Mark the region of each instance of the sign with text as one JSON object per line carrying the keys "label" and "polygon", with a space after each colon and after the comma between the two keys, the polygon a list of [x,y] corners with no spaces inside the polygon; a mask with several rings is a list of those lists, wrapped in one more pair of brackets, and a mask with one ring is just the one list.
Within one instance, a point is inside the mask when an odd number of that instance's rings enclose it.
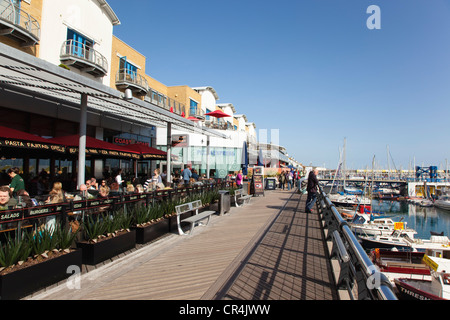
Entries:
{"label": "sign with text", "polygon": [[253,187],[254,193],[255,195],[264,194],[264,179],[262,175],[253,175],[253,179],[252,177],[253,183]]}

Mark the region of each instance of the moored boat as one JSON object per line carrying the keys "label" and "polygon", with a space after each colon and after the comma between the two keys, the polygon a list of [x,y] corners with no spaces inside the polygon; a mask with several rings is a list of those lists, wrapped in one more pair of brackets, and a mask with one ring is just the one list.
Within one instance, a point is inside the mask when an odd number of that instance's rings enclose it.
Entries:
{"label": "moored boat", "polygon": [[349,224],[350,228],[354,232],[356,236],[365,236],[388,235],[392,235],[396,229],[402,229],[403,233],[404,233],[413,238],[417,232],[413,229],[406,227],[406,222],[397,222],[388,217],[374,218],[374,216],[369,214],[362,214],[356,213]]}
{"label": "moored boat", "polygon": [[359,236],[363,247],[367,249],[373,249],[377,248],[386,249],[394,249],[401,251],[415,251],[424,252],[427,250],[444,250],[446,251],[450,250],[450,239],[446,236],[436,236],[432,235],[430,239],[416,239],[411,236],[411,234],[403,233],[402,230],[396,230],[390,235],[363,236]]}
{"label": "moored boat", "polygon": [[392,250],[380,249],[377,248],[373,250],[368,254],[374,264],[379,268],[382,273],[386,275],[391,282],[393,286],[395,286],[394,279],[399,278],[405,278],[423,280],[431,280],[430,270],[423,260],[425,253],[421,252],[409,252]]}
{"label": "moored boat", "polygon": [[431,280],[424,280],[401,278],[395,279],[394,282],[401,299],[426,300],[446,300],[450,299],[450,259],[431,257],[424,255],[424,260],[430,268]]}
{"label": "moored boat", "polygon": [[449,210],[450,210],[450,195],[446,194],[445,195],[439,196],[439,197],[436,201],[435,199],[434,206],[435,206],[442,209]]}

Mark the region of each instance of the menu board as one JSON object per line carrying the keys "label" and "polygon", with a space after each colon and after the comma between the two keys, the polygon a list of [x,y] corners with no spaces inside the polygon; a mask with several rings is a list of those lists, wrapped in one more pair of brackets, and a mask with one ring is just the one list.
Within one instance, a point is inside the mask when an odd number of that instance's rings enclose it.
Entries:
{"label": "menu board", "polygon": [[253,175],[253,179],[252,177],[253,182],[253,186],[254,194],[256,195],[263,194],[264,196],[264,179],[262,175]]}

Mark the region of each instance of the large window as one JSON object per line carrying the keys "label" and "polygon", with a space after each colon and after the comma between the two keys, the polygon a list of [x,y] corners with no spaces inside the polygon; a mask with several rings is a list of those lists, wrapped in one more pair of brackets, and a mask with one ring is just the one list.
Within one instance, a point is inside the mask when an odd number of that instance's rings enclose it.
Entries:
{"label": "large window", "polygon": [[71,42],[71,46],[70,53],[77,56],[85,58],[89,58],[88,57],[89,50],[93,47],[93,41],[92,41],[88,39],[84,36],[77,32],[71,29],[68,29],[67,36],[67,40]]}
{"label": "large window", "polygon": [[127,61],[127,57],[125,56],[121,58],[120,57],[120,62],[119,69],[123,72],[130,76],[131,79],[134,79],[136,75],[137,71],[138,68],[134,65]]}

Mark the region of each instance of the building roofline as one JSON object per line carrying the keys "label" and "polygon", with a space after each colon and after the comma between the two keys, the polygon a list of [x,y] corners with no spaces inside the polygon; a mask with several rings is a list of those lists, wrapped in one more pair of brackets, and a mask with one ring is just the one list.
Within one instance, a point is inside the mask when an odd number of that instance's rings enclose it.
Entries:
{"label": "building roofline", "polygon": [[119,19],[117,15],[116,15],[114,11],[111,7],[107,2],[106,0],[96,0],[99,4],[101,8],[105,11],[110,19],[111,19],[112,23],[114,26],[119,25],[121,24]]}
{"label": "building roofline", "polygon": [[215,99],[218,100],[219,100],[219,97],[216,91],[213,87],[209,86],[204,86],[202,87],[192,87],[193,90],[200,91],[209,91],[213,94]]}

